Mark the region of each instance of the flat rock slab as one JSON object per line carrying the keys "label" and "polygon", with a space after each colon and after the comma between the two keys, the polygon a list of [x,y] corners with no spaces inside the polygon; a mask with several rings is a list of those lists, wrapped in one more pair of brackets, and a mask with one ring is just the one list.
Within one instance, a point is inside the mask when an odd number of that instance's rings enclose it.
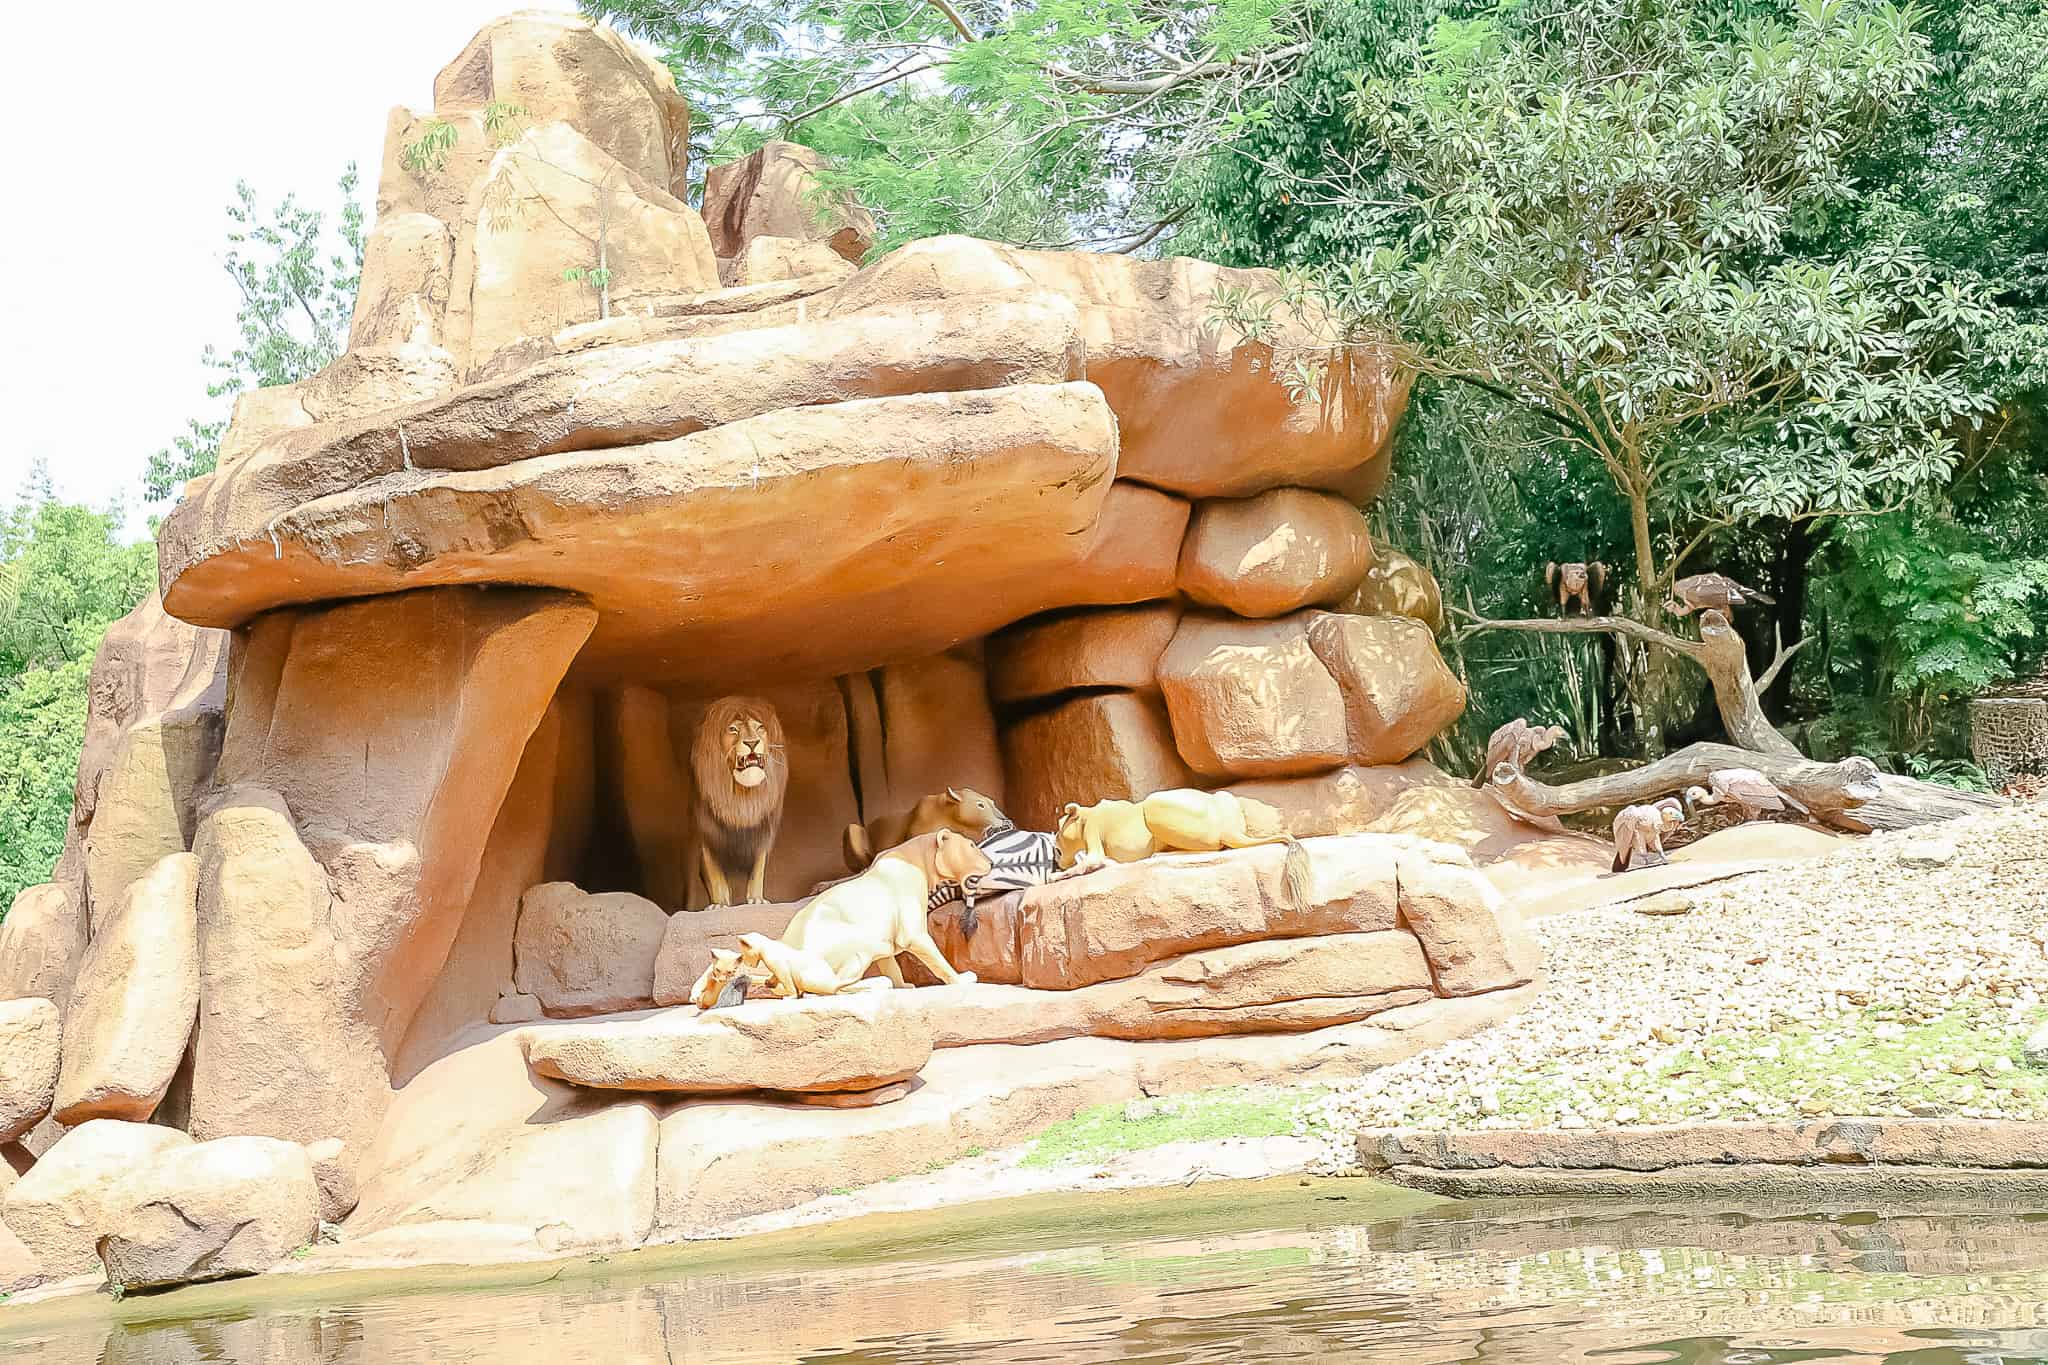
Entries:
{"label": "flat rock slab", "polygon": [[322,1206],[313,1163],[305,1148],[296,1143],[266,1137],[231,1137],[169,1149],[123,1179],[124,1195],[96,1246],[110,1284],[129,1290],[258,1273],[274,1266],[314,1238]]}
{"label": "flat rock slab", "polygon": [[690,1094],[724,1094],[764,1091],[827,1093],[871,1091],[916,1076],[931,1056],[933,1044],[930,1023],[892,998],[893,992],[862,992],[854,995],[750,1002],[706,1013],[684,1006],[640,1018],[534,1032],[525,1039],[526,1060],[539,1075],[597,1089]]}

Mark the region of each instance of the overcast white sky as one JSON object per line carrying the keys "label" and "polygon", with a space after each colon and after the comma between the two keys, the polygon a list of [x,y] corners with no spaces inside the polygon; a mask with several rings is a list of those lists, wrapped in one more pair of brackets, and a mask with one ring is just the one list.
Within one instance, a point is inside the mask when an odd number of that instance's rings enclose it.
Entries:
{"label": "overcast white sky", "polygon": [[543,0],[355,0],[345,5],[278,4],[276,0],[205,0],[197,6],[126,0],[88,9],[31,0],[9,10],[10,104],[22,113],[5,147],[8,210],[0,215],[0,406],[0,503],[10,503],[35,458],[46,458],[60,494],[99,505],[121,497],[138,524],[145,461],[207,406],[201,348],[234,340],[234,291],[219,264],[227,204],[237,178],[247,178],[268,201],[295,190],[303,201],[333,207],[335,182],[346,161],[358,162],[365,211],[373,200],[385,115],[393,104],[428,107],[433,76],[489,17],[518,8],[575,9]]}

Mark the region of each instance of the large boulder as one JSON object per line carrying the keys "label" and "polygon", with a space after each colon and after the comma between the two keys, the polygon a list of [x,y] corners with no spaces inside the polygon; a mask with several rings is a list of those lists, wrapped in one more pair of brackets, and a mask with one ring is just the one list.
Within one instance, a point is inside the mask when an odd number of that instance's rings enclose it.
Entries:
{"label": "large boulder", "polygon": [[933,1038],[927,1021],[898,1004],[895,991],[879,991],[837,996],[753,1001],[707,1012],[677,1007],[647,1018],[613,1021],[572,1029],[535,1030],[523,1040],[527,1059],[538,1074],[578,1085],[613,1090],[691,1094],[755,1091],[818,1093],[868,1091],[913,1077],[930,1058]]}
{"label": "large boulder", "polygon": [[1518,913],[1506,904],[1490,882],[1464,861],[1442,849],[1408,842],[1397,853],[1400,918],[1422,944],[1439,995],[1464,996],[1520,985],[1532,980],[1540,965],[1539,951],[1523,929]]}
{"label": "large boulder", "polygon": [[854,265],[825,242],[770,235],[756,237],[748,241],[737,256],[720,262],[721,280],[729,287],[755,286],[783,281],[810,278],[822,281],[842,279],[854,274]]}
{"label": "large boulder", "polygon": [[583,664],[722,691],[757,685],[764,676],[823,677],[875,665],[877,651],[914,658],[1068,601],[1061,573],[1081,558],[1116,465],[1116,426],[1099,390],[1079,383],[880,398],[793,408],[667,441],[526,459],[478,472],[406,472],[299,505],[265,496],[254,460],[178,505],[159,542],[169,603],[192,618],[237,623],[270,606],[443,583],[526,581],[582,592],[599,615]]}
{"label": "large boulder", "polygon": [[1442,660],[1428,626],[1403,616],[1362,616],[1318,613],[1310,621],[1307,632],[1309,646],[1335,679],[1342,696],[1351,760],[1363,764],[1391,764],[1408,758],[1461,715],[1466,701],[1464,685]]}
{"label": "large boulder", "polygon": [[704,184],[703,215],[714,250],[720,258],[742,257],[750,243],[764,237],[778,237],[823,244],[844,260],[857,264],[872,246],[878,234],[874,219],[850,195],[827,188],[820,177],[830,164],[811,147],[774,140],[740,160],[709,168]]}
{"label": "large boulder", "polygon": [[1431,997],[1429,969],[1415,936],[1401,930],[1385,930],[1254,942],[1196,952],[1152,966],[1137,978],[1093,987],[1089,1031],[1097,1036],[1144,1040],[1214,1036],[1220,1034],[1305,1031],[1349,1022]]}
{"label": "large boulder", "polygon": [[0,1219],[30,1248],[49,1277],[66,1278],[99,1268],[96,1241],[116,1222],[126,1200],[125,1177],[169,1149],[191,1145],[190,1136],[165,1126],[96,1119],[70,1130],[0,1197]]}
{"label": "large boulder", "polygon": [[92,935],[103,933],[106,919],[125,903],[126,893],[167,856],[185,853],[196,830],[198,796],[212,778],[221,743],[221,715],[215,710],[186,710],[153,717],[132,727],[121,737],[101,782],[95,816],[84,840]]}
{"label": "large boulder", "polygon": [[1346,702],[1337,682],[1311,645],[1308,626],[1318,613],[1302,613],[1270,621],[1251,622],[1225,616],[1192,613],[1185,617],[1159,665],[1159,681],[1180,755],[1194,772],[1212,778],[1293,776],[1327,770],[1347,762]]}
{"label": "large boulder", "polygon": [[931,916],[937,942],[956,967],[974,971],[982,980],[1066,991],[1137,973],[1152,963],[1206,949],[1264,940],[1390,930],[1396,926],[1397,890],[1392,842],[1375,836],[1308,839],[1306,895],[1297,901],[1288,884],[1289,850],[1277,844],[1213,853],[1160,855],[1037,886],[980,911],[972,940],[960,933],[958,905]]}
{"label": "large boulder", "polygon": [[1015,721],[1004,730],[1006,812],[1021,828],[1051,830],[1066,802],[1089,804],[1105,799],[1131,799],[1159,790],[1190,785],[1191,775],[1176,750],[1165,712],[1158,698],[1148,694],[1114,692],[1083,695]]}
{"label": "large boulder", "polygon": [[1167,598],[1173,595],[1179,550],[1192,507],[1187,500],[1138,484],[1118,479],[1106,495],[1088,547],[1080,562],[1063,572],[1059,606],[1115,605]]}
{"label": "large boulder", "polygon": [[1239,781],[1222,788],[1238,796],[1263,802],[1279,811],[1283,827],[1298,837],[1359,833],[1377,828],[1375,822],[1386,816],[1407,791],[1420,787],[1438,791],[1462,785],[1421,758],[1399,764],[1367,766],[1349,765],[1324,773],[1301,777]]}
{"label": "large boulder", "polygon": [[26,998],[0,1002],[0,1143],[11,1142],[29,1131],[50,1112],[61,1058],[61,1028],[59,1011],[51,1000],[39,998]]}
{"label": "large boulder", "polygon": [[1372,562],[1372,548],[1365,517],[1351,503],[1330,494],[1284,486],[1244,499],[1206,500],[1196,506],[1177,567],[1179,587],[1192,600],[1245,617],[1266,618],[1342,599],[1360,583]]}
{"label": "large boulder", "polygon": [[1158,664],[1177,627],[1182,610],[1173,602],[1155,602],[1142,605],[1058,613],[1024,622],[991,638],[988,651],[988,689],[991,700],[1002,705],[1033,701],[1068,691],[1092,689],[1153,690]]}
{"label": "large boulder", "polygon": [[522,896],[514,946],[514,984],[518,991],[536,996],[549,1015],[571,1017],[643,1008],[653,1003],[655,968],[670,917],[658,905],[632,893],[587,894],[571,883],[557,882],[534,886]]}
{"label": "large boulder", "polygon": [[117,1205],[95,1247],[109,1284],[123,1290],[145,1289],[261,1272],[281,1263],[292,1251],[311,1242],[319,1226],[320,1197],[311,1160],[300,1144],[262,1137],[232,1137],[167,1149],[124,1178]]}
{"label": "large boulder", "polygon": [[1404,552],[1381,544],[1374,550],[1371,567],[1353,592],[1336,605],[1335,610],[1366,615],[1401,615],[1423,622],[1433,631],[1442,631],[1444,623],[1441,590],[1431,570]]}
{"label": "large boulder", "polygon": [[39,1259],[6,1225],[0,1223],[0,1296],[10,1295],[36,1286],[44,1281],[46,1276]]}
{"label": "large boulder", "polygon": [[43,998],[61,1002],[68,996],[83,938],[79,912],[63,885],[49,883],[28,887],[17,894],[0,926],[0,999]]}
{"label": "large boulder", "polygon": [[145,1121],[155,1112],[185,1055],[200,1004],[197,947],[197,857],[181,851],[165,857],[127,889],[120,904],[105,918],[84,954],[66,1015],[62,1068],[54,1102],[57,1120],[71,1127],[95,1118]]}

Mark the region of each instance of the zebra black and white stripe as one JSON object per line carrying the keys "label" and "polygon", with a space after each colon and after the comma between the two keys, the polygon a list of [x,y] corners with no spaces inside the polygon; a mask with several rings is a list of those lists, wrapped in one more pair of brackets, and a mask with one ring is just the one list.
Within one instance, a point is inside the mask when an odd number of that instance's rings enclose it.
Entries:
{"label": "zebra black and white stripe", "polygon": [[[1053,834],[1018,829],[1012,824],[986,834],[977,844],[992,862],[991,872],[969,879],[975,901],[1044,884],[1058,869],[1057,847]],[[958,883],[943,883],[933,889],[927,908],[930,913],[958,899],[966,905],[960,921],[963,934],[971,939],[979,924],[974,903],[968,901]]]}

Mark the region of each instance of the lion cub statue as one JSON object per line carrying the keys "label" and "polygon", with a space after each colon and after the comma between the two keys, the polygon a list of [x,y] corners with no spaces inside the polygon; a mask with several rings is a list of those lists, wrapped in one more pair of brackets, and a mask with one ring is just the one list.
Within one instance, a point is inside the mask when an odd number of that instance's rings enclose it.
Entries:
{"label": "lion cub statue", "polygon": [[856,823],[848,824],[842,839],[842,850],[848,870],[859,873],[873,862],[876,851],[893,847],[912,837],[949,828],[977,842],[984,836],[1011,828],[1012,822],[1000,811],[993,799],[973,789],[949,787],[944,792],[923,797],[907,812],[882,816],[863,825]]}
{"label": "lion cub statue", "polygon": [[[945,984],[972,984],[975,974],[958,972],[947,962],[928,932],[927,911],[937,889],[984,877],[991,869],[990,859],[970,839],[950,829],[915,837],[879,855],[864,873],[820,891],[793,919],[779,940],[755,933],[740,935],[739,971],[761,971],[775,996],[825,995],[906,985],[895,957],[907,951]],[[881,979],[864,979],[871,966],[881,969]]]}
{"label": "lion cub statue", "polygon": [[775,709],[764,700],[733,695],[711,703],[699,725],[690,755],[695,790],[694,823],[698,839],[700,872],[710,907],[734,904],[737,885],[746,904],[764,902],[767,864],[779,831],[788,784],[788,769],[783,730]]}
{"label": "lion cub statue", "polygon": [[1309,896],[1311,870],[1305,848],[1283,826],[1279,812],[1269,805],[1224,792],[1172,789],[1151,794],[1139,801],[1105,800],[1087,808],[1071,802],[1065,806],[1055,834],[1059,861],[1067,876],[1082,874],[1113,862],[1132,863],[1161,852],[1206,852],[1276,843],[1287,844],[1284,878],[1287,893],[1298,906]]}

